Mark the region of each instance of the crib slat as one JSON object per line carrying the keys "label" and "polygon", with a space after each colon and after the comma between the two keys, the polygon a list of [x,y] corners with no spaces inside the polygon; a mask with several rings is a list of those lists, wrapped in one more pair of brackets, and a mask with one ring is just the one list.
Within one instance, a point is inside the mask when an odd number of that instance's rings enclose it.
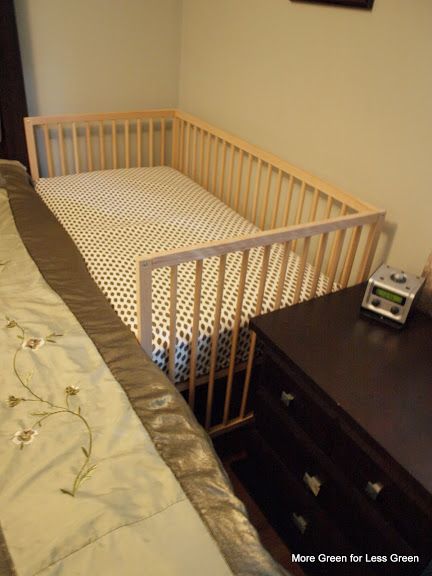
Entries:
{"label": "crib slat", "polygon": [[222,149],[221,170],[219,185],[219,188],[218,197],[223,200],[224,188],[225,178],[226,156],[226,147],[227,145],[225,139],[222,143]]}
{"label": "crib slat", "polygon": [[206,190],[210,189],[209,188],[210,163],[210,153],[211,141],[212,137],[210,133],[208,132],[207,131],[206,137],[205,158],[205,171],[204,184],[203,184]]}
{"label": "crib slat", "polygon": [[357,277],[357,284],[367,279],[370,269],[372,262],[373,255],[374,255],[380,232],[384,218],[384,214],[381,214],[375,223],[371,224],[368,235]]}
{"label": "crib slat", "polygon": [[226,202],[228,206],[232,206],[232,201],[231,197],[232,191],[233,169],[234,166],[235,148],[232,144],[230,147],[230,159],[228,172],[227,191],[225,197],[226,195]]}
{"label": "crib slat", "polygon": [[325,219],[328,219],[330,216],[333,205],[333,198],[330,196],[328,196],[327,199],[325,217]]}
{"label": "crib slat", "polygon": [[149,125],[148,130],[149,128],[148,143],[149,148],[148,153],[148,159],[149,167],[153,167],[154,157],[153,145],[154,137],[154,127],[153,120],[151,117],[149,120]]}
{"label": "crib slat", "polygon": [[295,183],[294,178],[292,174],[289,175],[289,176],[287,196],[285,204],[283,216],[282,221],[284,223],[284,227],[288,225],[289,217],[293,194],[294,184]]}
{"label": "crib slat", "polygon": [[125,156],[125,167],[128,168],[130,167],[130,141],[129,120],[125,120],[124,123],[124,134]]}
{"label": "crib slat", "polygon": [[90,125],[88,122],[85,125],[86,137],[86,141],[87,163],[87,167],[88,171],[93,171],[93,157],[92,153],[91,138]]}
{"label": "crib slat", "polygon": [[274,309],[276,310],[280,308],[282,298],[285,284],[287,268],[290,252],[291,245],[291,241],[289,241],[284,243],[283,251],[280,268],[278,284],[275,300],[275,305]]}
{"label": "crib slat", "polygon": [[179,157],[179,161],[178,166],[180,171],[184,171],[184,162],[185,152],[184,154],[185,147],[184,143],[185,137],[185,122],[181,120],[180,121],[180,136]]}
{"label": "crib slat", "polygon": [[[328,282],[327,286],[326,293],[330,293],[332,291],[333,285],[335,278],[341,255],[342,248],[346,233],[346,229],[342,230],[338,230],[335,234],[334,240],[331,252],[327,274],[328,278]],[[346,211],[346,205],[342,209],[342,215],[344,215]]]}
{"label": "crib slat", "polygon": [[218,161],[219,145],[219,141],[217,136],[215,136],[214,139],[214,144],[215,148],[213,160],[212,173],[212,183],[211,192],[215,195],[217,195],[216,187],[217,181],[217,171]]}
{"label": "crib slat", "polygon": [[[253,362],[256,345],[256,333],[252,331],[251,335],[249,352],[246,371],[245,380],[243,386],[243,390],[240,411],[240,417],[243,418],[245,414],[247,401],[249,393],[251,374],[252,374]],[[269,260],[271,249],[271,245],[269,245],[264,248],[262,262],[260,280],[255,311],[255,316],[261,314],[262,307],[265,291]]]}
{"label": "crib slat", "polygon": [[210,367],[207,400],[205,425],[206,429],[210,429],[211,421],[216,367],[218,343],[220,331],[220,323],[223,299],[223,294],[225,278],[226,263],[227,255],[223,254],[219,259],[219,268],[214,321],[211,348]]}
{"label": "crib slat", "polygon": [[160,165],[164,166],[165,164],[165,119],[161,118],[160,133]]}
{"label": "crib slat", "polygon": [[204,183],[204,146],[205,138],[203,129],[200,129],[199,134],[200,134],[199,141],[199,158],[200,162],[199,175],[199,182],[202,187]]}
{"label": "crib slat", "polygon": [[[335,264],[335,259],[339,259],[339,254],[337,254],[338,248],[340,251],[340,238],[342,231],[337,231],[334,236],[334,238],[328,263],[326,274],[329,276],[333,270]],[[339,216],[344,216],[347,210],[347,206],[344,204],[342,204]]]}
{"label": "crib slat", "polygon": [[66,159],[65,154],[64,137],[63,130],[63,126],[60,122],[57,126],[57,132],[59,144],[60,155],[61,173],[63,176],[66,175],[67,171]]}
{"label": "crib slat", "polygon": [[188,401],[191,408],[193,410],[195,402],[196,374],[197,364],[198,339],[200,326],[199,325],[200,316],[201,296],[202,281],[203,261],[198,259],[196,263],[194,301],[193,318],[191,342],[190,368],[189,387],[189,396]]}
{"label": "crib slat", "polygon": [[223,417],[223,424],[227,423],[229,416],[229,412],[231,401],[232,389],[238,338],[241,317],[241,313],[243,306],[243,301],[248,265],[249,251],[248,249],[243,251],[241,269],[237,295],[236,311],[234,323],[231,347],[230,360],[225,397]]}
{"label": "crib slat", "polygon": [[312,222],[315,221],[318,206],[319,196],[319,189],[315,188],[310,212],[308,220],[308,222]]}
{"label": "crib slat", "polygon": [[176,341],[176,330],[177,308],[177,266],[175,265],[170,267],[170,307],[169,352],[169,377],[172,383],[175,383],[175,363]]}
{"label": "crib slat", "polygon": [[[306,183],[304,180],[301,185],[300,193],[297,208],[296,215],[294,223],[296,225],[300,224],[302,216],[304,206],[306,187]],[[292,246],[292,250],[295,251],[297,245],[297,241],[295,239]]]}
{"label": "crib slat", "polygon": [[101,120],[99,123],[99,165],[101,170],[105,170],[105,147],[104,132],[104,128],[103,123]]}
{"label": "crib slat", "polygon": [[47,156],[48,173],[49,177],[50,177],[54,176],[54,172],[52,155],[51,146],[49,135],[49,129],[47,124],[44,124],[43,127],[44,138],[45,148]]}
{"label": "crib slat", "polygon": [[117,167],[118,152],[117,149],[117,135],[116,124],[115,120],[112,120],[111,126],[112,144],[112,166],[115,170]]}
{"label": "crib slat", "polygon": [[72,124],[72,135],[73,145],[74,161],[75,173],[80,173],[80,165],[79,154],[77,136],[77,131],[76,124],[74,121]]}
{"label": "crib slat", "polygon": [[302,253],[301,259],[298,276],[294,295],[293,304],[297,304],[299,301],[301,293],[301,289],[303,284],[307,262],[307,258],[310,246],[311,236],[304,238],[303,252]]}
{"label": "crib slat", "polygon": [[323,233],[320,237],[315,259],[314,264],[314,276],[310,293],[310,298],[314,298],[315,296],[319,280],[325,252],[328,240],[329,233]]}
{"label": "crib slat", "polygon": [[197,137],[197,128],[194,124],[194,126],[192,126],[192,130],[193,134],[192,135],[192,162],[191,175],[192,179],[196,180],[197,179],[196,168],[196,159]]}
{"label": "crib slat", "polygon": [[275,227],[280,200],[282,183],[282,171],[280,168],[278,171],[278,175],[276,187],[276,195],[273,207],[273,212],[272,212],[270,228],[272,229]]}
{"label": "crib slat", "polygon": [[350,241],[347,252],[343,268],[339,279],[339,283],[342,288],[346,288],[350,277],[355,257],[360,239],[362,229],[358,226],[352,230]]}
{"label": "crib slat", "polygon": [[140,168],[142,164],[142,130],[141,119],[137,119],[136,129],[137,133],[137,167]]}
{"label": "crib slat", "polygon": [[235,192],[234,203],[234,210],[238,212],[239,199],[241,186],[242,176],[243,162],[244,152],[241,148],[239,151],[239,157],[237,169],[237,175]]}
{"label": "crib slat", "polygon": [[262,161],[260,157],[258,160],[257,171],[255,180],[254,197],[253,195],[252,212],[251,220],[255,225],[256,223],[257,209],[260,181],[262,168]]}
{"label": "crib slat", "polygon": [[190,175],[189,165],[190,163],[190,135],[191,127],[190,123],[186,123],[186,134],[185,139],[186,139],[185,143],[184,166],[183,172],[187,175]]}
{"label": "crib slat", "polygon": [[268,166],[266,182],[264,196],[263,205],[261,211],[261,216],[259,228],[264,229],[265,221],[267,213],[269,200],[269,195],[271,182],[272,172],[272,167],[269,162]]}
{"label": "crib slat", "polygon": [[250,194],[251,179],[252,173],[252,168],[253,158],[250,153],[248,156],[248,161],[246,181],[246,185],[243,194],[242,210],[242,214],[245,218],[247,216],[247,212],[248,202]]}
{"label": "crib slat", "polygon": [[176,117],[174,117],[172,123],[172,134],[171,141],[172,139],[171,162],[171,167],[175,169],[179,169],[179,119]]}

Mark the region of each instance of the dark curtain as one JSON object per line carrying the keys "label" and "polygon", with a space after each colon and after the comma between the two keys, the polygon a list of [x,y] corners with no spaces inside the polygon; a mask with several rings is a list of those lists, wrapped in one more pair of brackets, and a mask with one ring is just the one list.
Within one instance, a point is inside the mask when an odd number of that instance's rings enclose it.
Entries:
{"label": "dark curtain", "polygon": [[27,115],[27,109],[24,84],[13,0],[0,0],[0,131],[0,158],[20,160],[24,165],[28,165],[23,122],[23,118]]}

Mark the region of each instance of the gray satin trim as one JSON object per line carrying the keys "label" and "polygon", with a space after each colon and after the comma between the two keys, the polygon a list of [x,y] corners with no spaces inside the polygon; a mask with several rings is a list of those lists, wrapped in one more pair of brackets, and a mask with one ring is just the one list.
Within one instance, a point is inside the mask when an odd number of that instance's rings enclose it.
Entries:
{"label": "gray satin trim", "polygon": [[144,353],[133,335],[117,316],[88,273],[84,261],[71,239],[34,191],[25,172],[17,165],[0,165],[0,175],[5,179],[11,207],[17,227],[28,251],[47,282],[63,299],[94,343],[114,376],[124,389],[134,409],[148,432],[161,456],[171,469],[215,540],[234,574],[248,576],[266,576],[287,574],[262,547],[256,532],[249,522],[244,506],[233,494],[230,483],[206,434],[196,421],[180,394]]}
{"label": "gray satin trim", "polygon": [[16,576],[16,572],[5,541],[2,529],[0,524],[0,576]]}

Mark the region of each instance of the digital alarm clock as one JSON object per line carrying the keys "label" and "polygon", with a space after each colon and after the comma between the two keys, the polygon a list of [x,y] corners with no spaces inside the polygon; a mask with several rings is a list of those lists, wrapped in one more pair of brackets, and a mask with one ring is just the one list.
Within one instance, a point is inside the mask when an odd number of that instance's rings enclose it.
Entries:
{"label": "digital alarm clock", "polygon": [[362,303],[362,313],[372,317],[392,326],[399,328],[404,326],[414,302],[422,287],[425,279],[422,277],[406,273],[405,271],[393,268],[383,263],[374,273],[369,279]]}

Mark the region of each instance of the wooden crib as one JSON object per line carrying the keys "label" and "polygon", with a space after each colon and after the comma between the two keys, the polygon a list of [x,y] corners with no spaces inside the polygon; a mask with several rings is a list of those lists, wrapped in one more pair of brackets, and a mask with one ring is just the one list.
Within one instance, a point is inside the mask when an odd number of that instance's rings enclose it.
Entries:
{"label": "wooden crib", "polygon": [[[31,175],[35,181],[41,176],[54,176],[114,168],[165,165],[175,168],[199,184],[257,226],[261,231],[250,235],[202,244],[137,258],[137,276],[138,332],[141,345],[150,356],[152,352],[152,280],[154,270],[166,267],[170,270],[170,294],[167,310],[170,320],[169,349],[169,375],[173,380],[177,308],[177,280],[179,267],[191,261],[195,263],[195,286],[190,290],[194,303],[189,380],[187,384],[189,404],[194,410],[197,386],[203,382],[196,374],[201,298],[203,287],[203,270],[208,260],[218,258],[219,270],[209,375],[204,379],[207,386],[204,425],[214,435],[249,420],[248,399],[255,349],[255,334],[251,334],[248,361],[239,365],[236,361],[236,355],[250,251],[259,248],[262,252],[260,279],[256,295],[255,314],[260,314],[266,287],[267,269],[271,252],[280,244],[283,249],[274,309],[279,308],[286,279],[288,257],[292,250],[300,255],[300,267],[295,288],[294,302],[315,297],[319,275],[323,272],[328,279],[327,291],[363,281],[368,276],[384,218],[384,212],[343,192],[285,161],[181,111],[175,110],[147,110],[149,111],[26,118],[25,124]],[[233,327],[229,367],[221,373],[216,371],[217,349],[227,256],[240,251],[242,260],[238,286],[236,314]],[[219,420],[215,422],[213,407],[215,380],[225,376],[223,407]],[[240,399],[233,405],[233,386],[235,374],[243,370]],[[303,282],[307,263],[314,266],[314,279],[305,296]]]}

